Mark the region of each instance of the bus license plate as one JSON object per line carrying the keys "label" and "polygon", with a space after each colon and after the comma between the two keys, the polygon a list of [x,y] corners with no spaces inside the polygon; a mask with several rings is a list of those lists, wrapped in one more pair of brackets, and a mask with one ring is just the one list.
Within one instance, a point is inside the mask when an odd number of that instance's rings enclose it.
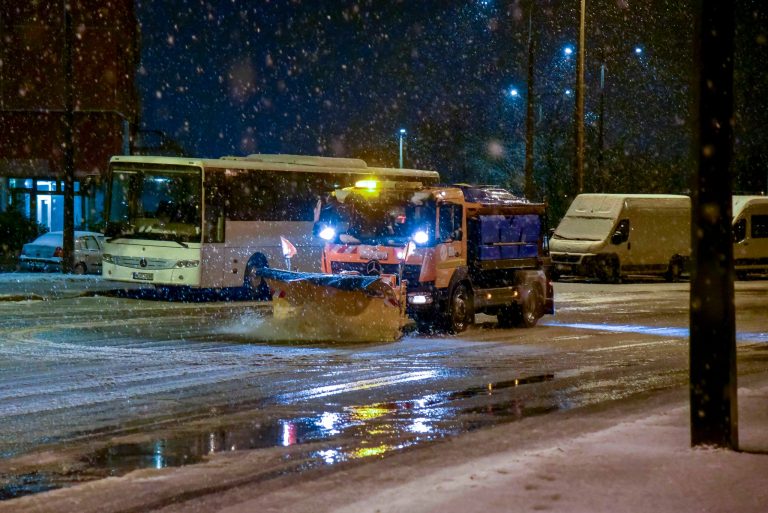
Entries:
{"label": "bus license plate", "polygon": [[134,272],[133,274],[133,278],[137,280],[152,281],[153,279],[153,273],[139,272]]}

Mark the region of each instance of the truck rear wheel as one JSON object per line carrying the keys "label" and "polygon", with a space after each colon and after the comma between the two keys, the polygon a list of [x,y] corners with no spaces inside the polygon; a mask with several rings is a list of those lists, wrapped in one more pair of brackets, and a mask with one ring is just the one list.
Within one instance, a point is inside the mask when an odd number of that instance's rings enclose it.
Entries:
{"label": "truck rear wheel", "polygon": [[541,312],[542,308],[541,303],[540,296],[535,288],[529,291],[520,306],[520,312],[519,325],[522,327],[529,328],[534,327],[541,316]]}
{"label": "truck rear wheel", "polygon": [[447,328],[449,332],[455,333],[459,333],[467,329],[469,325],[473,322],[474,316],[472,294],[464,284],[458,284],[454,287],[449,300],[447,316]]}

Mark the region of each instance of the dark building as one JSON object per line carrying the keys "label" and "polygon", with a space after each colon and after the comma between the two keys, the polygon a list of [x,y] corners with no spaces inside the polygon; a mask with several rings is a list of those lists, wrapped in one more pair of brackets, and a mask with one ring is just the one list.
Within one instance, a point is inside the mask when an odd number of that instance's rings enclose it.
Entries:
{"label": "dark building", "polygon": [[[63,228],[63,190],[66,131],[65,117],[67,81],[71,84],[73,121],[72,132],[75,179],[75,227],[84,227],[97,222],[101,208],[97,184],[112,155],[130,153],[139,107],[134,75],[139,56],[139,35],[133,0],[44,0],[36,1],[0,0],[0,211],[15,208],[54,230]],[[67,73],[67,40],[70,40],[71,72]],[[67,8],[70,15],[71,24],[64,23]]]}

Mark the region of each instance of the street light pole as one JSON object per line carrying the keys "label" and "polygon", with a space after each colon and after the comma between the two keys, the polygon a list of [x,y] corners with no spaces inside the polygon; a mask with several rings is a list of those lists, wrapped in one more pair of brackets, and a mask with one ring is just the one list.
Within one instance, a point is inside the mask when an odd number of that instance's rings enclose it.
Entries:
{"label": "street light pole", "polygon": [[598,125],[598,144],[597,167],[597,174],[601,182],[603,182],[602,169],[603,171],[604,145],[604,132],[605,86],[605,76],[606,66],[605,62],[602,61],[600,71],[600,93],[599,102]]}
{"label": "street light pole", "polygon": [[532,0],[529,5],[528,63],[527,78],[526,121],[526,143],[525,147],[524,188],[524,195],[532,201],[536,194],[535,186],[533,176],[533,162],[534,126],[534,57],[535,43],[532,20],[533,10],[535,4]]}
{"label": "street light pole", "polygon": [[403,169],[403,141],[406,134],[406,130],[402,127],[399,131],[399,168]]}
{"label": "street light pole", "polygon": [[73,40],[72,33],[72,19],[69,5],[64,6],[64,44],[63,51],[64,85],[64,111],[63,115],[64,149],[63,155],[64,179],[63,242],[62,266],[61,271],[68,274],[73,270],[74,250],[74,184],[75,180],[74,157],[74,99],[73,82],[72,49]]}
{"label": "street light pole", "polygon": [[579,38],[576,72],[577,76],[576,90],[575,127],[576,135],[575,139],[576,181],[577,194],[583,192],[584,180],[584,98],[585,94],[584,71],[585,49],[585,20],[586,0],[580,0],[580,7]]}
{"label": "street light pole", "polygon": [[701,0],[697,14],[697,69],[695,86],[697,100],[695,149],[697,162],[692,198],[690,302],[690,338],[689,345],[691,446],[714,446],[738,450],[736,330],[734,298],[733,246],[731,229],[732,213],[732,178],[730,170],[733,150],[733,89],[735,14],[735,0]]}

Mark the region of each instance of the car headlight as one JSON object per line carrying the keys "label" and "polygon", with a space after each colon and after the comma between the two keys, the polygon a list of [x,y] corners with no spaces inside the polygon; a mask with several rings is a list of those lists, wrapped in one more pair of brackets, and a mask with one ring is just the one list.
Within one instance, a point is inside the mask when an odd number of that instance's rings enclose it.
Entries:
{"label": "car headlight", "polygon": [[180,260],[176,262],[176,267],[179,268],[189,268],[198,267],[199,265],[199,260]]}
{"label": "car headlight", "polygon": [[429,240],[429,234],[424,230],[419,230],[414,233],[412,237],[414,241],[418,244],[424,244],[428,242]]}
{"label": "car headlight", "polygon": [[333,227],[327,226],[322,229],[319,233],[320,238],[325,239],[323,240],[329,241],[333,240],[336,236],[336,231]]}

